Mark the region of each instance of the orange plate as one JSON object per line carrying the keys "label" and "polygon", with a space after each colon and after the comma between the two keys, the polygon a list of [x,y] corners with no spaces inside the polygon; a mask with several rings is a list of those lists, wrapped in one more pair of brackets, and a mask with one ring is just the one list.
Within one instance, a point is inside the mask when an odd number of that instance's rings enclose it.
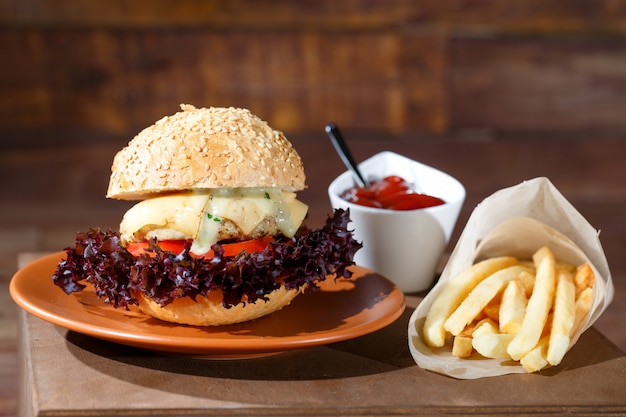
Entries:
{"label": "orange plate", "polygon": [[321,291],[299,295],[290,305],[277,312],[255,320],[239,324],[215,327],[202,327],[179,325],[154,319],[136,310],[116,309],[98,299],[90,285],[85,290],[68,296],[52,282],[51,277],[58,263],[64,256],[63,251],[42,258],[27,265],[15,274],[10,284],[11,296],[18,305],[28,312],[49,322],[79,333],[114,342],[164,353],[212,358],[231,358],[261,356],[300,348],[327,344],[350,339],[376,331],[392,323],[401,315],[405,307],[404,294],[390,281],[378,274],[360,267],[353,267],[354,275],[349,279],[328,279],[321,283]]}

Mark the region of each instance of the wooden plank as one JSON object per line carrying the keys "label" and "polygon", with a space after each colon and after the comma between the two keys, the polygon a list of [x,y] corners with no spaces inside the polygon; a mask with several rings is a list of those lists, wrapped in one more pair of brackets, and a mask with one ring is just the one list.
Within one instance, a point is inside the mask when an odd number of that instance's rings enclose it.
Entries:
{"label": "wooden plank", "polygon": [[[538,136],[521,134],[513,139],[485,141],[427,140],[409,135],[401,137],[349,129],[344,132],[353,148],[358,161],[384,150],[398,152],[448,172],[460,179],[466,187],[468,196],[453,239],[454,244],[471,211],[483,198],[499,189],[538,175],[547,175],[563,193],[600,233],[616,287],[615,299],[594,326],[622,349],[626,351],[626,333],[622,329],[626,310],[626,257],[622,256],[626,243],[626,224],[623,220],[626,209],[623,155],[626,150],[626,143],[621,134],[609,139],[586,133],[586,140],[566,142],[552,139],[552,135]],[[85,137],[87,144],[68,145],[57,131],[50,131],[39,138],[46,145],[28,149],[3,149],[0,153],[0,177],[11,179],[0,183],[0,223],[2,247],[6,252],[0,257],[0,283],[6,287],[11,276],[15,271],[15,258],[19,250],[57,251],[70,244],[75,231],[97,226],[116,228],[125,209],[103,197],[112,156],[126,141],[114,136],[102,140],[92,134]],[[324,136],[289,136],[304,160],[309,188],[302,192],[301,200],[311,206],[310,225],[320,225],[329,209],[326,185],[345,168]],[[15,415],[15,376],[10,366],[4,376],[0,371],[0,415]],[[462,382],[453,390],[434,386],[427,393],[421,374],[413,373],[417,387],[415,396],[446,393],[447,405],[452,394],[461,395],[461,400],[470,398]],[[376,350],[376,343],[361,345],[343,344],[341,350],[347,352]],[[7,302],[6,319],[0,324],[1,328],[17,327],[13,317],[17,315],[17,307],[11,310]],[[559,387],[559,375],[535,378],[552,387]],[[26,362],[17,362],[15,350],[7,350],[7,362],[26,367]],[[553,407],[536,411],[558,414],[567,411],[582,413],[581,409],[557,409]],[[595,364],[568,371],[584,375],[593,373]],[[150,374],[145,361],[136,368],[125,370],[123,376],[128,377],[133,369]],[[152,371],[158,375],[181,377],[180,373]],[[206,387],[206,380],[199,377],[197,389]],[[6,346],[18,344],[7,335]],[[587,361],[587,351],[580,351],[581,361]],[[595,412],[608,414],[611,410],[599,407]],[[485,412],[495,412],[494,408],[482,408],[473,409]],[[190,365],[180,368],[186,371],[199,368]],[[506,386],[518,387],[518,378]],[[32,391],[33,384],[26,380],[25,387]],[[206,361],[198,361],[193,364],[206,367]],[[40,340],[47,344],[49,340],[45,333]],[[52,338],[60,338],[58,331],[52,331]],[[451,411],[449,407],[442,410],[432,408],[427,411]],[[65,346],[75,346],[61,337]],[[118,359],[128,357],[127,353],[119,353]],[[385,373],[380,383],[389,383]],[[117,365],[114,357],[109,363]],[[68,397],[61,395],[58,402]]]}
{"label": "wooden plank", "polygon": [[455,39],[450,44],[451,92],[451,128],[479,128],[508,130],[571,131],[590,129],[605,130],[626,128],[626,97],[623,92],[626,88],[626,43],[619,41],[598,42],[588,39],[535,39],[514,37],[509,39]]}
{"label": "wooden plank", "polygon": [[416,131],[439,133],[447,132],[450,128],[449,113],[450,100],[447,76],[452,69],[448,57],[448,40],[435,34],[414,34],[408,33],[403,36],[400,57],[402,74],[396,86],[400,99],[397,107],[390,110],[397,118],[393,131],[397,132]]}
{"label": "wooden plank", "polygon": [[[497,416],[573,412],[591,416],[626,412],[621,372],[626,362],[626,356],[593,327],[584,333],[560,366],[535,375],[513,375],[475,380],[456,380],[418,368],[409,354],[406,339],[406,329],[410,307],[399,320],[382,330],[350,341],[245,361],[211,361],[180,357],[167,357],[94,339],[56,327],[24,312],[26,316],[23,327],[27,378],[32,383],[28,389],[32,396],[22,406],[49,416],[77,415],[86,412],[93,416],[116,415],[239,415],[269,416],[388,415],[434,414],[439,415],[486,415]],[[409,303],[416,304],[416,297],[409,297]]]}
{"label": "wooden plank", "polygon": [[299,30],[312,27],[322,28],[349,29],[380,28],[392,26],[398,22],[404,20],[410,11],[410,0],[381,1],[359,0],[348,2],[337,2],[330,0],[321,0],[302,2],[262,0],[225,2],[217,0],[198,1],[192,0],[138,0],[130,2],[119,0],[96,1],[64,0],[49,2],[38,0],[5,0],[4,7],[0,6],[0,21],[16,25],[59,26],[92,26],[127,28],[184,27],[209,27],[213,29],[257,29],[270,30],[289,28]]}
{"label": "wooden plank", "polygon": [[5,0],[0,6],[0,22],[13,25],[42,26],[92,26],[125,28],[170,27],[206,27],[225,29],[257,29],[270,30],[290,28],[298,30],[314,28],[329,30],[352,30],[433,25],[458,31],[504,31],[549,33],[591,31],[610,33],[624,33],[626,29],[626,4],[612,0],[587,0],[574,2],[561,0],[484,0],[480,1],[450,0],[443,2],[435,0],[410,1],[406,0],[359,0],[347,2],[320,0],[303,2],[260,0],[251,2],[239,1],[223,2],[216,0],[199,1],[191,0],[137,0],[130,2],[122,0],[91,1],[71,0],[58,0],[54,2],[43,0]]}
{"label": "wooden plank", "polygon": [[429,23],[438,27],[449,29],[455,33],[469,35],[478,33],[497,34],[507,33],[524,34],[541,34],[588,33],[623,34],[626,30],[626,6],[623,2],[608,0],[587,0],[581,1],[553,0],[511,0],[503,2],[498,0],[468,1],[462,0],[453,0],[445,1],[429,0],[416,2],[410,21],[414,23]]}
{"label": "wooden plank", "polygon": [[626,4],[609,0],[572,2],[557,0],[467,1],[359,1],[338,3],[328,0],[309,2],[230,2],[182,0],[95,1],[63,0],[52,3],[40,0],[5,0],[0,6],[0,49],[7,65],[0,67],[0,130],[5,133],[54,129],[79,137],[80,132],[97,130],[127,136],[176,109],[180,102],[248,107],[279,129],[289,131],[318,131],[330,118],[344,126],[379,131],[444,133],[458,129],[479,128],[509,131],[535,129],[573,131],[579,129],[624,129],[624,33],[626,29]]}
{"label": "wooden plank", "polygon": [[127,136],[177,110],[179,102],[207,105],[248,107],[277,128],[288,131],[317,131],[331,119],[346,126],[397,132],[420,131],[440,133],[455,129],[543,130],[622,129],[626,126],[626,97],[622,92],[626,87],[626,45],[616,40],[554,38],[550,39],[516,38],[447,39],[439,35],[416,33],[299,33],[265,32],[252,35],[240,32],[96,30],[67,29],[51,30],[4,30],[0,30],[0,47],[8,64],[1,67],[0,129],[35,129],[98,130]]}
{"label": "wooden plank", "polygon": [[239,106],[248,108],[280,130],[320,131],[330,119],[341,125],[371,129],[401,131],[409,128],[441,131],[445,129],[444,69],[444,43],[439,38],[415,36],[400,37],[392,33],[306,33],[286,34],[278,32],[251,34],[236,32],[64,30],[0,30],[0,44],[7,59],[17,65],[0,67],[0,79],[6,80],[0,100],[0,128],[96,129],[121,134],[138,131],[163,116],[177,111],[179,103],[186,102],[201,106]]}

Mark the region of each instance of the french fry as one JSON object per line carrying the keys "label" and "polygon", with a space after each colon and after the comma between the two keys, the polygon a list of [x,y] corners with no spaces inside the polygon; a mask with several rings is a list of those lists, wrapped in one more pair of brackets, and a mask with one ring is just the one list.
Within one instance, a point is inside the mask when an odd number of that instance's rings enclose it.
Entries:
{"label": "french fry", "polygon": [[593,300],[593,288],[587,288],[581,292],[576,300],[575,305],[575,317],[573,327],[574,331],[578,329],[582,322],[589,312],[591,308]]}
{"label": "french fry", "polygon": [[520,331],[515,336],[508,346],[508,352],[511,358],[515,360],[519,360],[527,353],[536,346],[540,339],[551,308],[555,290],[555,262],[554,255],[549,248],[544,246],[537,251],[533,256],[533,260],[536,266],[536,276],[534,289],[529,299],[524,319]]}
{"label": "french fry", "polygon": [[423,332],[424,340],[427,345],[433,347],[440,347],[445,344],[446,334],[444,327],[444,323],[452,312],[456,309],[471,290],[481,281],[496,271],[503,268],[517,264],[517,259],[513,257],[497,257],[487,259],[477,263],[459,274],[451,280],[448,283],[435,300],[431,306],[424,323]]}
{"label": "french fry", "polygon": [[517,279],[509,282],[503,291],[501,301],[499,313],[499,328],[502,333],[515,334],[519,332],[525,315],[526,307],[528,301],[526,293],[522,283]]}
{"label": "french fry", "polygon": [[533,272],[531,273],[523,273],[518,277],[517,281],[521,284],[525,291],[525,294],[528,299],[532,293],[534,288],[535,282],[535,272],[533,267]]}
{"label": "french fry", "polygon": [[485,332],[472,338],[472,345],[473,349],[483,356],[489,358],[510,359],[507,349],[508,345],[515,336],[514,334],[494,333]]}
{"label": "french fry", "polygon": [[535,266],[532,260],[525,259],[521,259],[517,261],[520,266],[523,266],[534,270]]}
{"label": "french fry", "polygon": [[590,265],[584,264],[577,267],[557,259],[548,247],[542,247],[534,253],[531,260],[520,260],[510,257],[491,258],[474,265],[450,281],[434,302],[424,324],[424,339],[429,346],[444,346],[446,337],[453,335],[452,355],[459,358],[475,358],[474,352],[486,358],[518,360],[527,372],[535,372],[561,363],[571,343],[573,335],[579,330],[592,308],[594,289],[594,273]]}
{"label": "french fry", "polygon": [[471,356],[473,350],[472,345],[472,337],[459,335],[459,336],[454,337],[452,350],[452,354],[457,357],[462,358],[466,358]]}
{"label": "french fry", "polygon": [[578,298],[581,292],[588,288],[593,287],[595,278],[594,273],[591,267],[588,263],[586,263],[579,266],[576,270],[574,281],[576,289],[576,297]]}
{"label": "french fry", "polygon": [[494,334],[498,333],[498,327],[496,323],[491,319],[487,318],[482,320],[475,325],[474,329],[471,334],[472,337],[477,337],[482,334]]}
{"label": "french fry", "polygon": [[453,335],[457,335],[473,320],[504,287],[507,283],[518,277],[522,272],[529,271],[525,267],[514,265],[497,271],[487,277],[475,286],[474,288],[444,323],[444,329]]}
{"label": "french fry", "polygon": [[476,321],[467,326],[466,327],[458,336],[467,337],[471,337],[477,326],[479,326],[485,320],[491,320],[487,318],[484,319],[479,320],[481,321]]}
{"label": "french fry", "polygon": [[543,337],[535,347],[524,355],[520,360],[521,365],[525,368],[526,371],[530,373],[538,371],[548,366],[548,362],[546,358],[549,341],[549,337]]}
{"label": "french fry", "polygon": [[553,314],[549,337],[549,342],[546,359],[550,364],[554,366],[559,364],[567,351],[570,343],[570,339],[575,319],[575,287],[572,274],[568,271],[562,269],[558,271],[557,283],[554,302]]}
{"label": "french fry", "polygon": [[483,312],[487,318],[489,318],[497,323],[499,320],[500,303],[498,299],[497,303],[491,302],[487,305],[484,307]]}

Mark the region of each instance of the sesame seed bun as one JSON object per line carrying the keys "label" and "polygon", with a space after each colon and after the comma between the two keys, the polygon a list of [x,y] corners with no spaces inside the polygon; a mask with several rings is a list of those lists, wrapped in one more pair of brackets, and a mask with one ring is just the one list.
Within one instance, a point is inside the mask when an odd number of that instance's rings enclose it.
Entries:
{"label": "sesame seed bun", "polygon": [[188,297],[176,299],[171,303],[163,307],[142,293],[136,293],[140,310],[144,313],[160,320],[182,324],[200,326],[218,326],[246,322],[275,312],[290,304],[293,299],[302,291],[298,289],[289,290],[282,286],[267,295],[268,301],[259,299],[254,303],[241,303],[226,309],[222,304],[222,293],[219,289],[211,291],[206,297],[197,296],[195,300]]}
{"label": "sesame seed bun", "polygon": [[107,197],[126,200],[140,200],[152,197],[160,193],[187,190],[248,187],[279,188],[289,191],[298,191],[305,188],[305,174],[300,157],[282,133],[273,129],[265,122],[246,109],[230,108],[198,108],[183,104],[180,112],[163,118],[139,133],[114,158]]}

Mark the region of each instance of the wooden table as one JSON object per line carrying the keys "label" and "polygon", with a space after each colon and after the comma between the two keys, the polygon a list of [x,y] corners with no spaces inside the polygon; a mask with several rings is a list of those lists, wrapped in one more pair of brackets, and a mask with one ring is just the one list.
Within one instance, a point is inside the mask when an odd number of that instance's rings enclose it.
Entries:
{"label": "wooden table", "polygon": [[407,346],[407,325],[410,315],[422,298],[409,295],[405,312],[396,322],[377,332],[348,341],[260,358],[237,360],[210,360],[160,355],[95,339],[57,327],[24,312],[20,311],[22,379],[20,405],[23,416],[186,416],[202,415],[253,416],[408,415],[522,415],[537,414],[626,415],[626,355],[594,328],[587,331],[558,367],[536,374],[511,375],[477,380],[457,380],[421,369],[414,363]]}
{"label": "wooden table", "polygon": [[[162,356],[97,340],[56,327],[20,311],[22,386],[20,404],[24,416],[118,415],[123,416],[163,415],[168,416],[219,415],[297,416],[328,415],[438,415],[526,415],[533,414],[626,415],[626,359],[624,353],[601,334],[598,328],[615,340],[623,340],[624,293],[623,220],[623,163],[624,141],[611,139],[567,142],[538,140],[481,142],[416,141],[411,138],[357,138],[354,142],[355,157],[360,160],[383,150],[391,150],[425,162],[452,174],[466,185],[468,196],[453,238],[453,244],[474,206],[497,189],[537,176],[547,176],[602,233],[602,239],[616,285],[616,298],[596,325],[585,333],[560,366],[534,375],[514,375],[471,381],[456,380],[417,368],[409,353],[406,333],[408,318],[421,298],[414,296],[407,297],[408,308],[394,324],[375,333],[349,341],[256,359],[231,361],[215,361]],[[311,206],[311,225],[320,224],[329,208],[326,186],[343,169],[329,142],[295,137],[294,144],[304,158],[309,184],[301,199]],[[92,204],[88,213],[65,201],[61,212],[93,217],[99,205]],[[109,163],[100,162],[102,152],[97,152],[80,157],[85,163],[102,165],[102,171],[108,171]],[[53,183],[66,184],[68,179],[62,178]]]}

